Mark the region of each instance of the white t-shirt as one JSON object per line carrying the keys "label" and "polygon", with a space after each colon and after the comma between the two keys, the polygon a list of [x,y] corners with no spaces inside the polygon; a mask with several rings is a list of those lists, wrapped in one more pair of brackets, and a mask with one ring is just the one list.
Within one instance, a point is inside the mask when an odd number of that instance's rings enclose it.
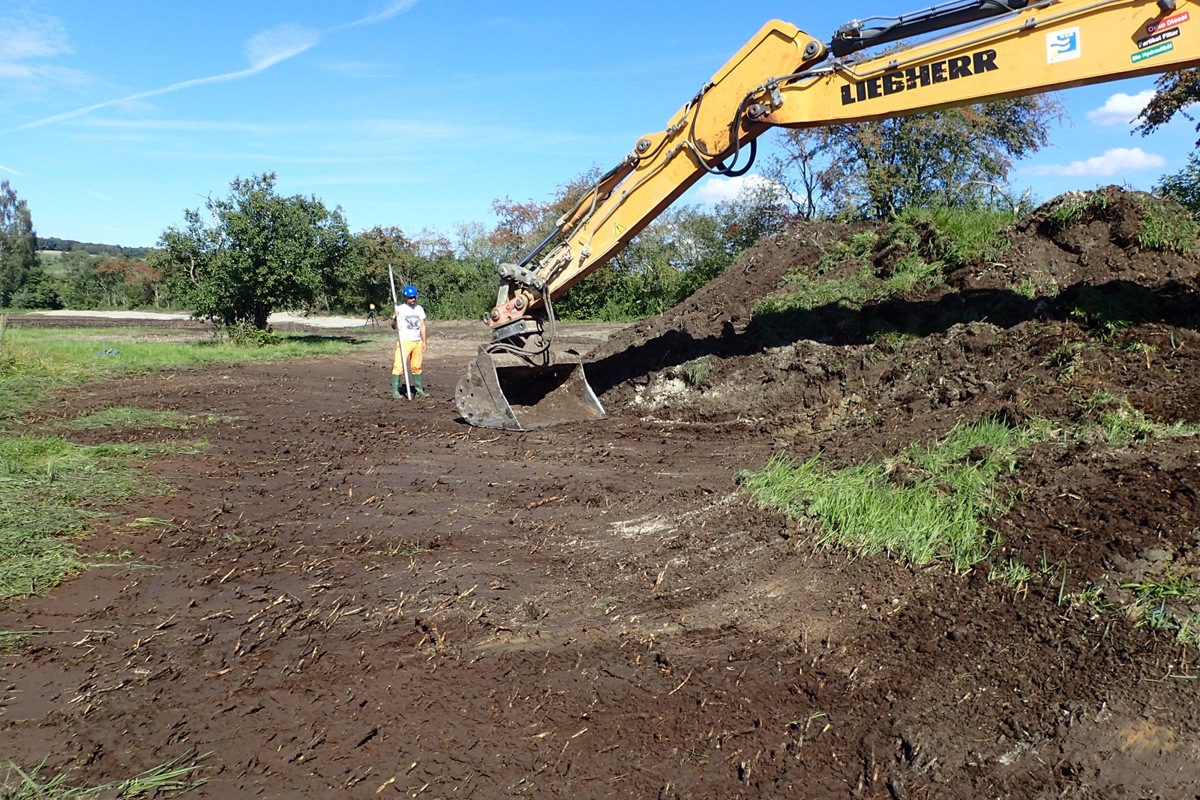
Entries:
{"label": "white t-shirt", "polygon": [[409,305],[405,303],[398,307],[397,315],[399,336],[404,341],[421,341],[421,325],[426,316],[424,309],[420,304]]}

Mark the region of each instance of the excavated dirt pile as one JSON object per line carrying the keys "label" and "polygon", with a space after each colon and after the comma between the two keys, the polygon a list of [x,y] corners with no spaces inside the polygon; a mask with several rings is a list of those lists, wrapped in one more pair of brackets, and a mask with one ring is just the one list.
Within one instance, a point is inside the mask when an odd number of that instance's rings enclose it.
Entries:
{"label": "excavated dirt pile", "polygon": [[[344,331],[365,344],[356,355],[296,363],[226,367],[106,381],[53,399],[26,420],[29,429],[82,442],[183,443],[145,467],[173,487],[104,518],[81,546],[102,561],[45,597],[11,600],[0,612],[0,629],[29,632],[29,644],[2,652],[0,756],[97,786],[177,758],[197,760],[207,781],[189,797],[1057,798],[1200,798],[1200,595],[1195,586],[1200,559],[1200,258],[1158,245],[1171,230],[1170,210],[1147,196],[1114,188],[1056,199],[1006,232],[1008,246],[901,291],[852,301],[832,292],[803,307],[788,299],[822,282],[859,287],[898,277],[944,252],[936,230],[802,224],[756,247],[711,285],[670,312],[631,326],[564,326],[610,414],[605,420],[510,434],[465,427],[453,411],[452,388],[482,335],[474,326],[433,323],[426,375],[434,400],[410,403],[387,396],[388,332]],[[985,419],[1040,425],[1049,435],[1021,453],[1004,483],[1013,507],[989,520],[996,548],[985,562],[963,571],[817,547],[814,523],[756,506],[737,479],[777,454],[847,466],[938,442],[958,423]],[[113,405],[172,410],[206,422],[200,429],[64,431],[71,420]],[[1001,563],[1028,567],[1024,581],[996,579]]]}

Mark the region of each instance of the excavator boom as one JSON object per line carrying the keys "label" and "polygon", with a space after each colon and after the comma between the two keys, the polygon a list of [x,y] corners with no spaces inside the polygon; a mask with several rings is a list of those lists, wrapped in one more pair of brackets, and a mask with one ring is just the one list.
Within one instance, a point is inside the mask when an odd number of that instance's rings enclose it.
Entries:
{"label": "excavator boom", "polygon": [[[639,137],[630,153],[598,182],[533,251],[515,265],[502,265],[496,305],[485,320],[493,334],[473,369],[495,387],[537,381],[539,374],[562,374],[553,351],[553,300],[621,251],[649,223],[703,176],[743,174],[753,159],[755,139],[773,127],[803,128],[862,122],[1121,79],[1200,65],[1200,4],[1192,0],[957,0],[912,14],[851,21],[824,43],[786,22],[768,21],[660,131]],[[524,426],[489,423],[506,417],[463,379],[456,397],[468,423],[519,430]],[[560,419],[591,418],[604,413],[578,365],[579,373],[562,383],[577,389],[574,417],[568,403]],[[928,38],[875,56],[850,57],[864,49],[924,36]],[[510,380],[502,374],[504,360],[533,368]]]}

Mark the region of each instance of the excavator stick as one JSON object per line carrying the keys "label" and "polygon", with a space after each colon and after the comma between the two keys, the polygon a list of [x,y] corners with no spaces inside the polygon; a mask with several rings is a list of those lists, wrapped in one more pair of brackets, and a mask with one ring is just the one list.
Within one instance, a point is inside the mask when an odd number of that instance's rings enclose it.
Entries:
{"label": "excavator stick", "polygon": [[587,380],[581,361],[566,361],[546,366],[533,366],[526,364],[511,366],[499,365],[493,355],[482,352],[470,365],[456,387],[456,404],[464,419],[473,426],[495,428],[511,431],[525,431],[562,423],[604,418],[606,412]]}

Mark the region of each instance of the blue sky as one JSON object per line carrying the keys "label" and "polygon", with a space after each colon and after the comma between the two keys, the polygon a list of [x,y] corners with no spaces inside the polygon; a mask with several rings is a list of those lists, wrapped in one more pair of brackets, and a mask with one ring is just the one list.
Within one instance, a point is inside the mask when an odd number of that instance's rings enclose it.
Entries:
{"label": "blue sky", "polygon": [[[280,194],[315,196],[331,208],[340,206],[352,231],[393,224],[414,235],[426,227],[451,235],[459,223],[490,222],[493,199],[547,200],[558,186],[591,167],[615,166],[641,134],[662,130],[670,116],[769,18],[783,18],[823,41],[850,18],[906,13],[928,6],[914,0],[863,0],[858,4],[728,2],[482,3],[471,0],[379,0],[169,3],[159,0],[8,0],[0,9],[0,175],[28,203],[39,235],[131,246],[152,246],[166,227],[183,223],[183,210],[202,207],[207,196],[226,196],[232,179],[273,171]],[[1185,119],[1148,138],[1131,134],[1129,122],[1154,86],[1151,77],[1062,92],[1070,119],[1052,136],[1052,146],[1017,166],[1012,184],[1037,198],[1114,183],[1147,190],[1163,174],[1181,169],[1198,135]],[[682,202],[716,201],[738,188],[728,180],[707,179]]]}

